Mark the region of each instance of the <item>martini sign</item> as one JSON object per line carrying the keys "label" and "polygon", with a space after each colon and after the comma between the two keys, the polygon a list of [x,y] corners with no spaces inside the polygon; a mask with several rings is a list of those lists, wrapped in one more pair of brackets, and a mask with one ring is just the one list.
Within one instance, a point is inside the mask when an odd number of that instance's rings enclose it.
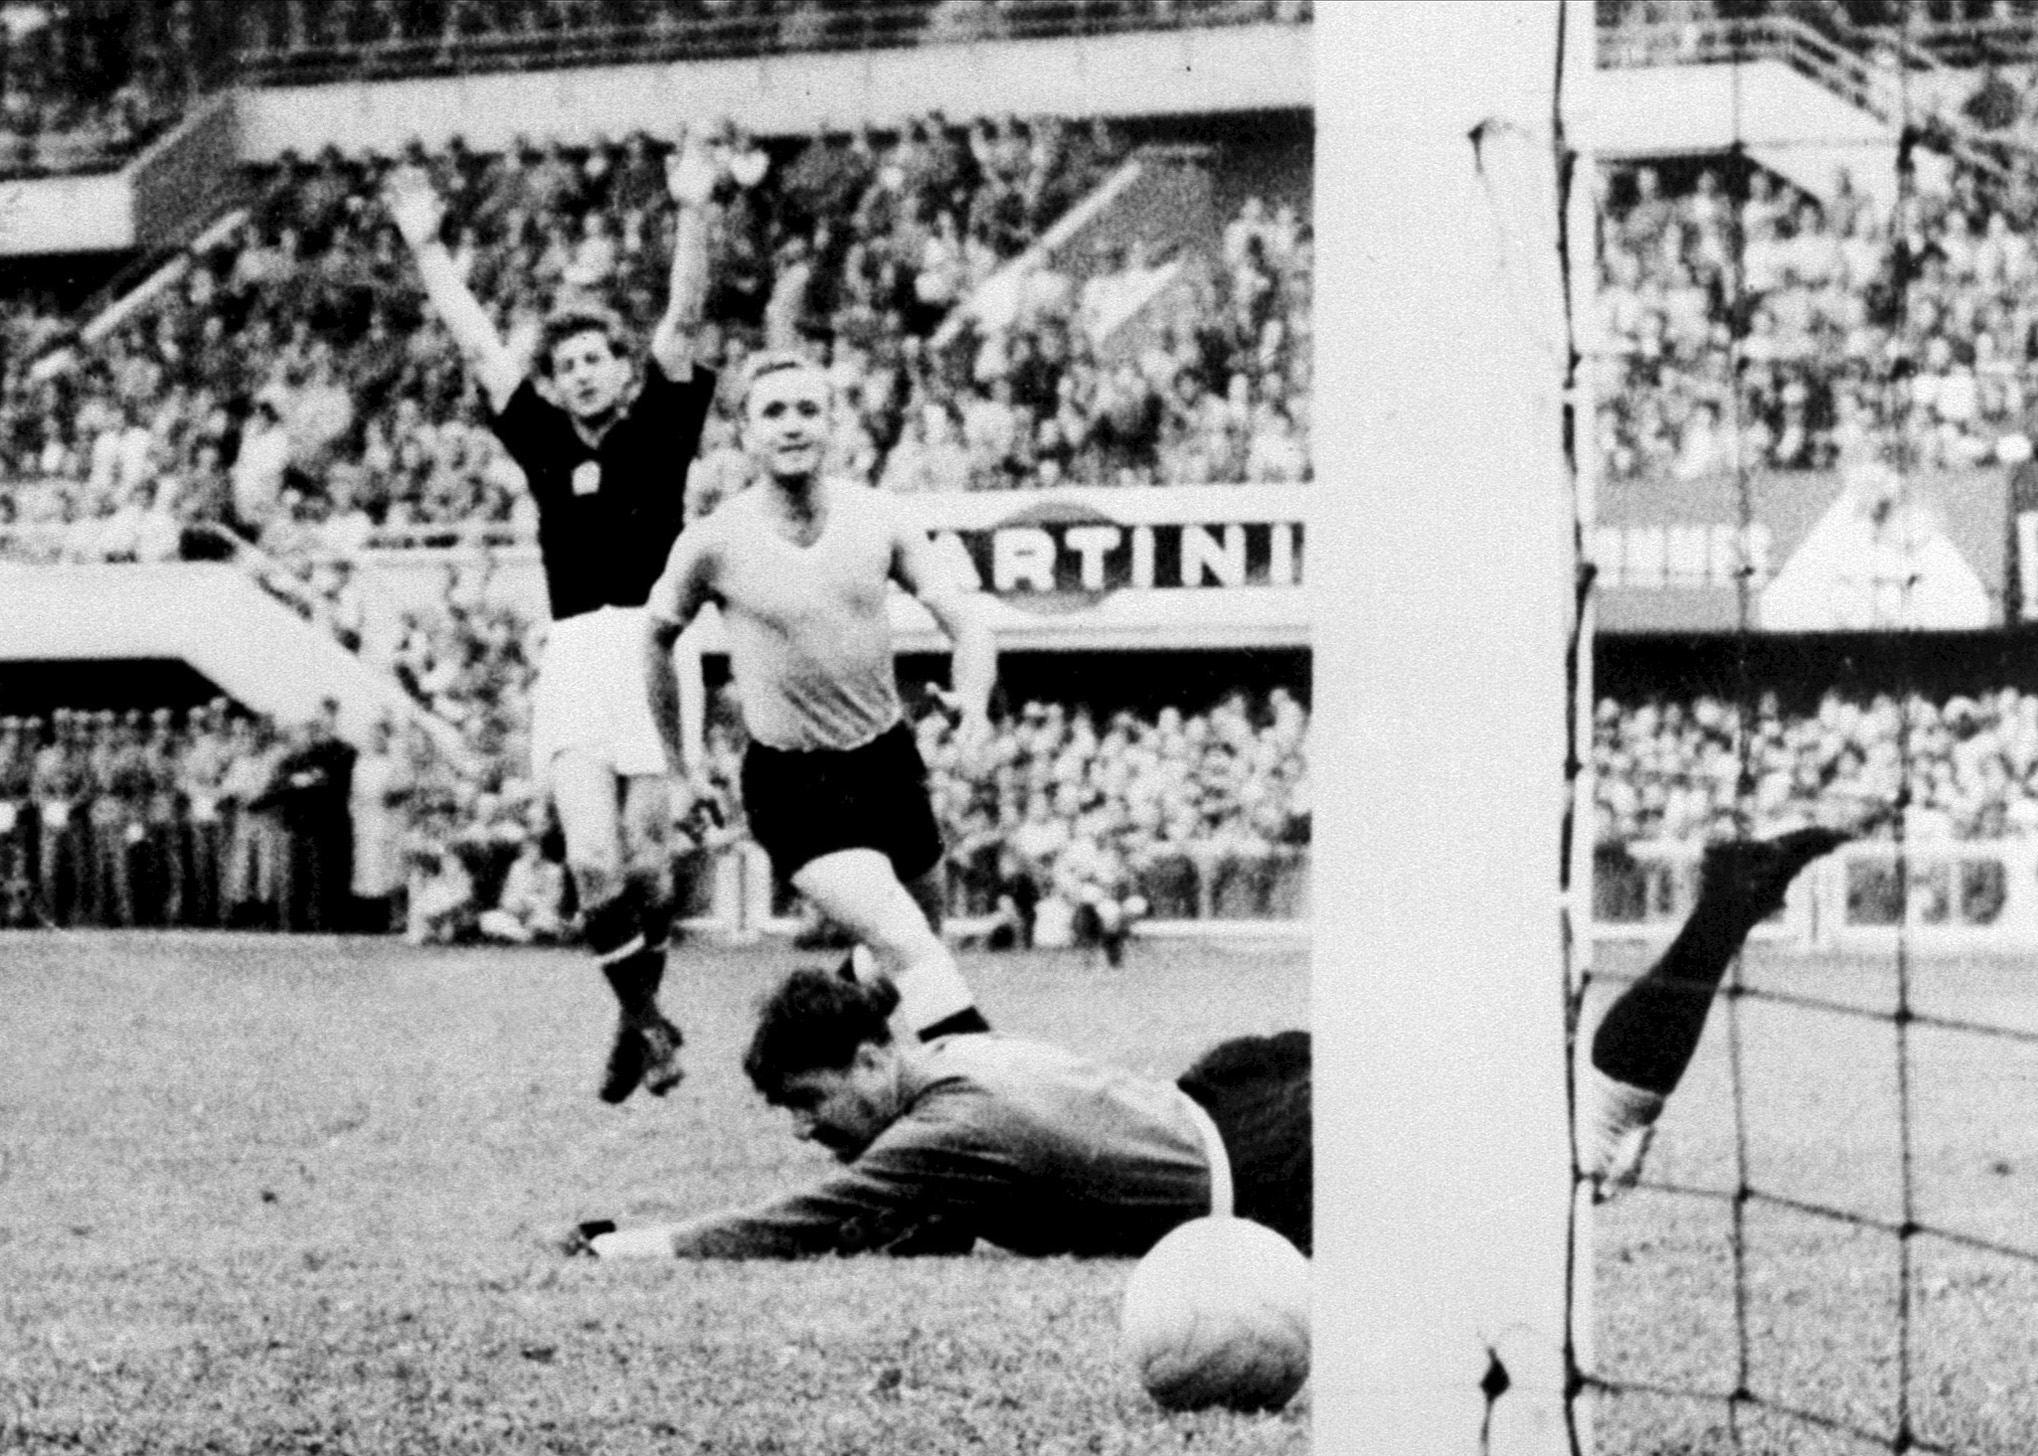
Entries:
{"label": "martini sign", "polygon": [[934,552],[946,570],[1018,609],[1046,613],[1084,611],[1118,592],[1222,592],[1252,589],[1296,589],[1302,585],[1304,532],[1300,491],[1233,487],[1173,490],[1060,492],[1044,497],[928,497],[921,501]]}

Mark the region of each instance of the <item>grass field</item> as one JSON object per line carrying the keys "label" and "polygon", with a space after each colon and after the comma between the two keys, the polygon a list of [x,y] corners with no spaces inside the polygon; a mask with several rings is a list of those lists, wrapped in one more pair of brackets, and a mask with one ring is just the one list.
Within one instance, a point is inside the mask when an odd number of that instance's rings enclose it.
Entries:
{"label": "grass field", "polygon": [[[1854,1436],[1750,1409],[1735,1447],[1725,1426],[1724,1403],[1623,1396],[1603,1406],[1603,1451],[1672,1456],[1733,1452],[1817,1453],[1883,1451],[1896,1423],[1898,1242],[1895,1235],[1752,1202],[1746,1216],[1749,1388],[1766,1402],[1809,1410],[1863,1434]],[[1838,1016],[1749,1000],[1741,1003],[1741,1055],[1751,1184],[1776,1196],[1895,1224],[1902,1220],[1896,1026],[1880,1016]],[[1938,1449],[2020,1456],[2038,1449],[2038,1270],[2032,1262],[1924,1236],[1913,1240],[1911,1418],[1919,1441]],[[2038,1250],[2038,1046],[1917,1027],[1910,1033],[1914,1219],[2016,1249]],[[1645,1188],[1598,1212],[1598,1304],[1602,1368],[1633,1383],[1725,1393],[1733,1387],[1737,1348],[1728,1203]],[[1735,1142],[1726,1018],[1717,1006],[1702,1049],[1663,1122],[1647,1170],[1652,1183],[1731,1191]],[[2038,970],[2028,958],[1913,959],[1911,996],[1916,1012],[2038,1032]],[[1893,957],[1814,957],[1755,951],[1743,963],[1748,986],[1831,999],[1870,1013],[1896,1007]],[[1643,968],[1643,954],[1625,947],[1603,956],[1602,969],[1630,974]]]}
{"label": "grass field", "polygon": [[[1307,1395],[1277,1417],[1163,1416],[1116,1364],[1113,1332],[1124,1261],[834,1260],[796,1265],[605,1265],[544,1255],[532,1233],[582,1216],[683,1214],[765,1194],[827,1166],[751,1095],[736,1066],[752,1005],[787,959],[759,952],[690,951],[669,981],[690,1038],[692,1076],[670,1099],[610,1109],[591,1094],[612,1017],[600,981],[571,952],[416,951],[382,942],[215,937],[10,935],[0,947],[0,1450],[288,1452],[1301,1452],[1307,1448]],[[1172,1075],[1217,1036],[1304,1024],[1307,958],[1300,947],[1138,945],[1118,972],[1078,955],[984,956],[967,969],[999,1026]]]}
{"label": "grass field", "polygon": [[[1301,1452],[1308,1446],[1307,1395],[1279,1417],[1164,1416],[1114,1363],[1113,1325],[1124,1262],[975,1258],[764,1265],[605,1265],[547,1257],[533,1232],[583,1216],[681,1214],[765,1194],[826,1166],[748,1093],[734,1064],[751,1006],[786,958],[762,952],[691,951],[672,981],[691,1039],[693,1076],[669,1101],[608,1109],[590,1095],[610,1016],[599,984],[569,952],[414,951],[384,942],[27,934],[0,938],[0,1450],[290,1452]],[[1300,946],[1140,944],[1119,972],[1080,956],[981,956],[967,968],[1000,1026],[1172,1073],[1215,1037],[1302,1023],[1308,995]],[[1741,1040],[1753,1181],[1802,1202],[1893,1220],[1899,1215],[1894,1028],[1745,1002]],[[1896,1374],[1894,1237],[1757,1205],[1748,1210],[1750,1388],[1873,1434],[1892,1428]],[[1644,1189],[1598,1214],[1602,1365],[1624,1381],[1722,1393],[1732,1386],[1736,1344],[1725,1203]],[[2031,1262],[1916,1241],[1912,1406],[1920,1438],[1949,1451],[2038,1451],[2038,1281]],[[1918,1220],[2038,1249],[2038,1048],[1917,1029],[1911,1063]],[[1681,1186],[1730,1189],[1733,1145],[1724,1021],[1718,1017],[1651,1157],[1651,1178]],[[1719,1401],[1623,1396],[1600,1406],[1601,1451],[1673,1456],[1734,1451]],[[1913,991],[1919,1009],[2038,1031],[2038,988],[2015,960],[1919,962]],[[1749,981],[1887,1011],[1894,984],[1888,960],[1754,956]],[[1746,1452],[1873,1451],[1879,1444],[1777,1419],[1756,1407],[1742,1423]],[[1639,970],[1640,951],[1608,952],[1606,970]]]}

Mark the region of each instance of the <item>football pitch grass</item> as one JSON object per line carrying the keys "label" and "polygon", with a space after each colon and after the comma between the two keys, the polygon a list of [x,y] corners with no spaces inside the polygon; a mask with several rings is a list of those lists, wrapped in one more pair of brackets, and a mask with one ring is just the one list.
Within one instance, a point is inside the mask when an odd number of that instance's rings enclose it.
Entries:
{"label": "football pitch grass", "polygon": [[[667,1099],[607,1107],[592,1095],[613,1018],[606,990],[579,955],[562,951],[416,950],[384,942],[145,934],[53,936],[0,935],[0,1451],[417,1452],[1302,1452],[1308,1448],[1307,1396],[1277,1416],[1163,1415],[1117,1362],[1114,1328],[1127,1261],[869,1258],[780,1265],[563,1261],[537,1247],[538,1231],[582,1218],[679,1216],[770,1194],[830,1166],[752,1094],[737,1065],[756,1000],[794,959],[786,951],[685,949],[668,975],[668,999],[689,1035],[689,1080]],[[1172,1076],[1218,1037],[1307,1024],[1307,956],[1300,945],[1139,943],[1117,972],[1084,954],[973,956],[965,967],[999,1027]]]}
{"label": "football pitch grass", "polygon": [[[1308,1448],[1308,1395],[1279,1416],[1162,1415],[1117,1364],[1113,1335],[1126,1262],[1001,1258],[606,1266],[545,1255],[534,1235],[578,1217],[674,1217],[769,1194],[828,1166],[750,1093],[735,1064],[755,1001],[791,956],[689,947],[668,981],[689,1033],[689,1080],[669,1100],[606,1108],[591,1095],[611,1016],[599,981],[572,952],[410,949],[389,943],[226,936],[10,934],[0,948],[0,1451],[429,1452],[1301,1452]],[[1217,1038],[1305,1023],[1308,966],[1299,944],[1145,942],[1118,972],[1083,954],[976,956],[965,967],[1000,1027],[1169,1075]],[[1748,1153],[1755,1185],[1805,1203],[1893,1221],[1899,1216],[1895,1032],[1885,1018],[1842,1018],[1748,1001],[1741,1008]],[[1897,1355],[1894,1236],[1756,1204],[1747,1209],[1749,1385],[1759,1397],[1877,1433],[1891,1429]],[[1737,1343],[1726,1202],[1644,1189],[1598,1213],[1598,1327],[1603,1368],[1638,1384],[1724,1392],[1733,1385]],[[2016,1247],[2038,1247],[2038,1048],[1914,1027],[1911,1090],[1917,1220]],[[2020,1453],[2038,1448],[2038,1282],[2028,1261],[1915,1241],[1912,1407],[1920,1438],[1945,1450]],[[1649,1163],[1652,1181],[1728,1191],[1734,1146],[1724,1019],[1717,1015]],[[1914,963],[1919,1010],[2038,1031],[2032,967],[2008,958]],[[1599,1407],[1600,1451],[1680,1456],[1733,1451],[1720,1402],[1624,1395]],[[1895,984],[1888,956],[1813,958],[1753,953],[1749,982],[1888,1011]],[[1744,1451],[1873,1451],[1881,1445],[1771,1417],[1755,1407],[1742,1420]],[[1611,972],[1639,970],[1642,953],[1619,947],[1601,962]]]}
{"label": "football pitch grass", "polygon": [[[1739,1046],[1749,1184],[1798,1208],[1758,1199],[1745,1205],[1745,1333],[1750,1403],[1734,1445],[1722,1402],[1625,1395],[1602,1406],[1602,1451],[1677,1456],[1733,1452],[1862,1453],[1889,1450],[1897,1419],[1899,1226],[1903,1219],[1894,954],[1793,955],[1755,948],[1743,959],[1743,983],[1755,990],[1838,1002],[1859,1014],[1844,1015],[1750,998],[1741,1001]],[[1708,1195],[1644,1187],[1596,1213],[1600,1368],[1632,1384],[1721,1393],[1734,1389],[1739,1354],[1731,1246],[1736,1130],[1730,1089],[1734,1042],[1724,1006],[1716,1004],[1699,1054],[1663,1119],[1646,1170],[1647,1182]],[[1952,1230],[2009,1250],[2038,1250],[2038,1045],[1912,1025],[1909,1058],[1913,1219],[1929,1229]],[[1924,1449],[2020,1456],[2038,1449],[2038,1272],[2027,1257],[1968,1248],[1927,1233],[1912,1240],[1910,1422]],[[2013,1031],[2038,1032],[2038,957],[1912,954],[1909,971],[1912,1012]],[[1632,976],[1647,960],[1636,947],[1605,950],[1600,969]],[[1809,1411],[1832,1425],[1780,1418],[1774,1406]],[[1880,1230],[1831,1216],[1879,1221]]]}

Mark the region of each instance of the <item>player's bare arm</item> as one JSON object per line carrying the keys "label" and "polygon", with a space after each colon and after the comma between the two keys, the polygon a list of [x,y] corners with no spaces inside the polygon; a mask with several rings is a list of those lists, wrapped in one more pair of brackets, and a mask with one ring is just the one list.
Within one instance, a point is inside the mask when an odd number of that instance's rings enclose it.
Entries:
{"label": "player's bare arm", "polygon": [[959,728],[965,742],[979,741],[988,734],[988,706],[996,678],[996,645],[979,594],[940,569],[924,533],[887,502],[893,513],[892,577],[926,607],[952,643],[951,687],[961,716]]}
{"label": "player's bare arm", "polygon": [[[682,636],[711,598],[716,532],[710,524],[682,534],[675,543],[664,572],[647,601],[644,670],[652,713],[673,776],[683,784],[697,782],[702,771],[698,725],[701,714],[692,714],[697,730],[689,735],[681,669],[674,659]],[[700,695],[698,652],[688,652],[695,693]],[[685,805],[675,805],[676,812],[684,812]]]}
{"label": "player's bare arm", "polygon": [[501,412],[522,382],[524,371],[501,337],[486,310],[466,284],[439,236],[445,209],[423,169],[403,166],[392,173],[384,187],[383,202],[413,257],[431,307],[446,326],[479,379],[494,410]]}
{"label": "player's bare arm", "polygon": [[649,354],[669,380],[683,380],[693,367],[696,338],[703,319],[708,283],[707,239],[710,201],[721,172],[721,162],[704,136],[696,130],[685,137],[667,161],[666,181],[677,212],[666,309],[650,338]]}

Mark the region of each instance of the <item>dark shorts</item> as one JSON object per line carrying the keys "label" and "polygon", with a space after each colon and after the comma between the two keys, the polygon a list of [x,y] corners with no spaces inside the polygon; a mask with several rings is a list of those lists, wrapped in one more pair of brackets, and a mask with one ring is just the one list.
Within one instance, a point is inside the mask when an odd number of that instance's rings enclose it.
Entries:
{"label": "dark shorts", "polygon": [[1309,1255],[1313,1242],[1313,1132],[1311,1106],[1311,1050],[1309,1033],[1292,1030],[1269,1037],[1243,1037],[1224,1042],[1205,1054],[1178,1080],[1178,1085],[1207,1111],[1220,1134],[1232,1164],[1235,1214],[1271,1226]]}
{"label": "dark shorts", "polygon": [[746,753],[741,774],[742,797],[751,835],[770,857],[775,874],[785,882],[807,863],[840,850],[866,848],[885,853],[902,883],[919,878],[939,864],[944,848],[929,799],[926,769],[910,729],[902,722],[867,744],[851,750],[784,751],[753,742]]}

